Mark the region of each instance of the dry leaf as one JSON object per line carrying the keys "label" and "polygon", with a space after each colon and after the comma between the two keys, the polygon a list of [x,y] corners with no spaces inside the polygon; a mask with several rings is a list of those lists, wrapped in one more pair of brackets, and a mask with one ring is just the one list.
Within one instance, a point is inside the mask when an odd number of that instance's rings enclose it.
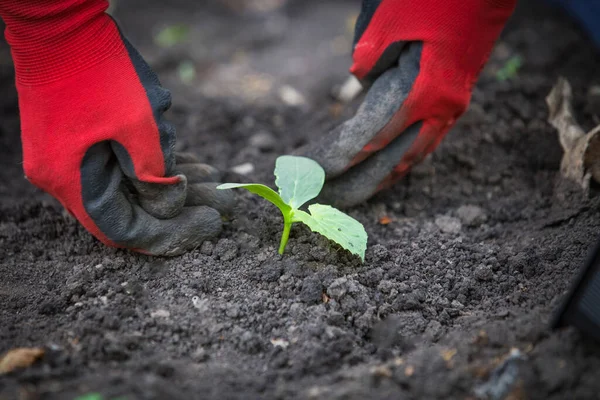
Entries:
{"label": "dry leaf", "polygon": [[[519,379],[521,364],[527,358],[518,349],[513,348],[500,364],[494,368],[487,380],[483,383],[474,388],[474,392],[479,398],[486,399],[506,399],[509,394],[518,392],[517,388],[519,384]],[[512,397],[518,400],[519,397]]]}
{"label": "dry leaf", "polygon": [[402,358],[398,357],[394,359],[393,364],[396,366],[400,366],[404,364],[404,360]]}
{"label": "dry leaf", "polygon": [[600,125],[586,134],[576,121],[572,107],[572,90],[568,80],[560,78],[546,99],[549,110],[548,122],[558,130],[560,143],[564,151],[563,158],[561,162],[561,174],[566,178],[573,180],[582,186],[586,192],[589,187],[589,182],[592,177],[600,183],[600,134]]}
{"label": "dry leaf", "polygon": [[383,365],[381,366],[377,366],[372,368],[371,372],[374,376],[390,378],[392,377],[392,372],[389,368],[389,367]]}
{"label": "dry leaf", "polygon": [[0,375],[8,373],[20,368],[27,368],[44,355],[45,350],[41,348],[15,348],[4,354],[0,359]]}
{"label": "dry leaf", "polygon": [[334,118],[339,118],[342,114],[344,107],[341,103],[332,103],[329,107],[329,115]]}
{"label": "dry leaf", "polygon": [[487,332],[484,330],[480,330],[477,335],[473,340],[472,343],[474,344],[486,346],[489,340]]}
{"label": "dry leaf", "polygon": [[457,353],[457,349],[446,349],[448,350],[443,350],[441,353],[441,357],[447,362],[451,361],[453,358]]}
{"label": "dry leaf", "polygon": [[274,347],[279,347],[283,349],[286,349],[289,345],[289,341],[279,338],[274,338],[269,340]]}
{"label": "dry leaf", "polygon": [[388,216],[383,216],[379,219],[379,223],[382,225],[387,225],[391,223],[392,221],[392,219]]}

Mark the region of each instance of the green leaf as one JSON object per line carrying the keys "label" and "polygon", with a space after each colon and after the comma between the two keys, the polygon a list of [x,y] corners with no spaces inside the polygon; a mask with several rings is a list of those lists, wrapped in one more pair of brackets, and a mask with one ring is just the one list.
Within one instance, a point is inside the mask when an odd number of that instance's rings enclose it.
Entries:
{"label": "green leaf", "polygon": [[523,64],[523,59],[519,55],[515,55],[508,59],[501,69],[498,70],[496,74],[496,80],[503,81],[507,80],[512,79],[517,75],[519,70]]}
{"label": "green leaf", "polygon": [[177,71],[180,79],[183,83],[188,84],[192,82],[196,77],[196,69],[194,63],[188,60],[180,63],[177,68]]}
{"label": "green leaf", "polygon": [[292,223],[293,223],[292,219],[293,211],[291,207],[283,201],[279,194],[267,186],[259,184],[245,184],[228,183],[217,186],[217,189],[224,189],[243,188],[264,198],[272,203],[279,208],[283,216],[284,222],[284,230],[280,241],[279,254],[283,254],[288,241]]}
{"label": "green leaf", "polygon": [[324,185],[325,173],[318,163],[308,158],[291,156],[282,156],[277,159],[275,171],[276,183],[279,188],[279,193],[264,185],[258,184],[246,184],[228,183],[219,185],[216,189],[226,189],[243,188],[264,198],[278,207],[282,211],[284,226],[278,253],[283,254],[288,240],[292,224],[296,222],[303,222],[313,231],[321,234],[337,243],[345,249],[359,256],[364,261],[367,242],[367,234],[362,224],[344,213],[328,205],[314,204],[307,207],[310,213],[297,209],[318,195]]}
{"label": "green leaf", "polygon": [[227,189],[242,188],[247,190],[264,198],[272,203],[280,209],[284,215],[289,214],[291,210],[290,206],[284,202],[277,192],[267,186],[260,184],[247,184],[228,183],[217,186],[217,188],[222,190]]}
{"label": "green leaf", "polygon": [[174,46],[186,40],[188,36],[189,32],[189,26],[184,24],[177,24],[168,26],[163,29],[155,36],[154,40],[157,45],[165,48]]}
{"label": "green leaf", "polygon": [[300,210],[294,210],[294,221],[300,221],[307,225],[313,231],[321,234],[329,239],[334,241],[344,248],[352,253],[357,255],[364,261],[365,254],[367,243],[367,234],[362,224],[358,221],[344,213],[328,205],[314,204],[308,207],[310,214]]}
{"label": "green leaf", "polygon": [[73,400],[102,400],[105,398],[99,393],[89,393],[77,397]]}
{"label": "green leaf", "polygon": [[293,209],[297,209],[309,200],[313,199],[320,193],[325,181],[325,173],[322,167],[315,161],[305,157],[289,156],[281,156],[277,158],[275,170],[276,182],[282,200],[289,205]]}

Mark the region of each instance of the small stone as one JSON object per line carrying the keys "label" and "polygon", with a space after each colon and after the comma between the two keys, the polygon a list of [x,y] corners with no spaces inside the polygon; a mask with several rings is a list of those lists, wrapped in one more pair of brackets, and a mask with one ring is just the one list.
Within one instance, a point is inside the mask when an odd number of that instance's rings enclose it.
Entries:
{"label": "small stone", "polygon": [[238,165],[231,168],[231,171],[238,174],[243,175],[248,175],[254,172],[255,168],[253,164],[251,163],[244,163],[239,165]]}
{"label": "small stone", "polygon": [[337,100],[343,103],[348,103],[355,99],[363,90],[363,86],[357,78],[352,75],[342,84],[338,87],[334,88],[333,93],[332,93]]}
{"label": "small stone", "polygon": [[197,362],[203,362],[208,360],[209,356],[208,352],[202,347],[200,347],[193,353],[192,354],[192,359]]}
{"label": "small stone", "polygon": [[289,341],[285,340],[287,339],[278,338],[274,338],[270,340],[271,344],[275,347],[280,347],[278,348],[286,349],[289,345]]}
{"label": "small stone", "polygon": [[197,296],[193,296],[191,300],[194,307],[202,312],[205,312],[209,310],[209,303],[208,299],[201,299]]}
{"label": "small stone", "polygon": [[260,240],[258,237],[248,234],[244,232],[241,232],[238,237],[237,241],[243,249],[254,250],[258,249],[260,244]]}
{"label": "small stone", "polygon": [[214,249],[214,253],[223,261],[230,261],[234,259],[237,255],[238,251],[238,246],[236,242],[230,239],[220,239],[217,243]]}
{"label": "small stone", "polygon": [[464,305],[458,301],[457,300],[453,300],[451,304],[452,307],[458,310],[460,310],[464,308]]}
{"label": "small stone", "polygon": [[425,336],[431,340],[431,341],[436,342],[441,336],[443,332],[443,328],[441,323],[439,321],[431,320],[428,324],[425,330]]}
{"label": "small stone", "polygon": [[309,304],[321,302],[323,293],[323,286],[320,279],[316,275],[312,275],[303,280],[302,288],[300,294],[300,300],[305,303]]}
{"label": "small stone", "polygon": [[241,313],[240,307],[237,305],[232,305],[232,306],[226,309],[226,315],[231,318],[236,318],[240,317]]}
{"label": "small stone", "polygon": [[208,256],[212,255],[214,248],[214,246],[212,242],[208,241],[204,241],[201,246],[200,248],[200,252],[205,255],[209,255]]}
{"label": "small stone", "polygon": [[435,220],[436,226],[444,233],[451,233],[455,234],[460,232],[462,228],[462,225],[459,219],[454,217],[448,216],[438,216]]}
{"label": "small stone", "polygon": [[295,319],[298,318],[302,318],[305,313],[305,306],[300,303],[294,303],[290,306],[289,313],[290,317]]}
{"label": "small stone", "polygon": [[150,313],[150,316],[153,318],[169,318],[170,316],[170,312],[167,310],[163,309],[159,309]]}
{"label": "small stone", "polygon": [[342,277],[337,279],[332,282],[332,284],[328,287],[327,292],[329,296],[337,300],[345,296],[348,290],[348,282],[347,278]]}
{"label": "small stone", "polygon": [[298,90],[293,87],[289,85],[283,85],[278,92],[280,98],[285,104],[289,106],[296,107],[306,104],[306,99]]}
{"label": "small stone", "polygon": [[261,265],[259,271],[256,275],[256,279],[263,282],[275,282],[279,279],[282,274],[283,270],[281,263],[277,262],[268,262]]}
{"label": "small stone", "polygon": [[363,314],[354,321],[354,326],[364,332],[368,332],[372,328],[373,324],[376,319],[374,315],[375,313],[375,307],[371,307],[366,310]]}
{"label": "small stone", "polygon": [[475,227],[479,226],[487,220],[487,216],[484,210],[478,206],[472,205],[463,205],[457,209],[456,213],[461,222],[466,226]]}
{"label": "small stone", "polygon": [[264,151],[273,150],[277,143],[275,136],[269,132],[265,131],[260,131],[262,132],[257,133],[250,137],[249,142],[250,145]]}
{"label": "small stone", "polygon": [[379,282],[378,287],[377,287],[380,292],[387,294],[391,292],[395,285],[395,283],[389,280],[383,280]]}
{"label": "small stone", "polygon": [[327,319],[327,323],[330,325],[337,326],[342,326],[345,322],[345,318],[343,314],[335,311],[333,311],[328,315]]}
{"label": "small stone", "polygon": [[475,278],[481,281],[488,281],[492,279],[493,277],[493,272],[491,267],[489,266],[483,265],[479,265],[475,270],[474,274]]}
{"label": "small stone", "polygon": [[388,249],[384,246],[380,244],[375,244],[367,250],[367,258],[370,262],[377,263],[387,260],[389,257],[389,253]]}

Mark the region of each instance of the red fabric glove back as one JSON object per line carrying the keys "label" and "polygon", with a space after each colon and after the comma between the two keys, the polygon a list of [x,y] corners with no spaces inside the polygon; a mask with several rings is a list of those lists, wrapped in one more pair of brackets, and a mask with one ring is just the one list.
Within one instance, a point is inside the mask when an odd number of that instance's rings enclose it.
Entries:
{"label": "red fabric glove back", "polygon": [[[0,15],[6,22],[6,37],[13,53],[20,110],[25,174],[30,181],[56,198],[95,236],[106,244],[137,249],[154,254],[180,253],[184,248],[218,232],[221,219],[215,210],[182,208],[186,199],[186,176],[175,173],[175,129],[162,118],[162,113],[170,107],[170,93],[161,87],[158,79],[138,53],[121,34],[115,22],[105,12],[108,6],[107,0],[30,0],[24,1],[0,0]],[[163,195],[162,209],[144,207],[144,194],[151,194],[148,204]],[[138,188],[139,202],[132,200],[125,181]],[[181,213],[178,220],[166,220]]]}
{"label": "red fabric glove back", "polygon": [[418,41],[423,43],[420,64],[420,70],[411,90],[400,111],[376,136],[353,161],[353,165],[363,160],[374,152],[382,149],[399,133],[418,121],[423,121],[423,125],[417,138],[396,169],[392,181],[405,174],[410,166],[432,151],[467,108],[470,101],[472,88],[489,55],[494,43],[514,9],[517,0],[383,0],[375,9],[363,32],[357,27],[359,37],[353,52],[354,63],[350,70],[360,79],[372,80],[376,78],[372,73],[376,68],[384,53],[393,43]]}
{"label": "red fabric glove back", "polygon": [[468,106],[475,81],[505,23],[513,11],[517,0],[363,0],[363,8],[357,22],[353,55],[354,63],[350,69],[369,89],[361,106],[353,117],[337,127],[330,133],[300,149],[297,153],[313,158],[324,167],[328,178],[320,200],[342,207],[358,204],[402,177],[412,165],[418,162],[434,149]]}

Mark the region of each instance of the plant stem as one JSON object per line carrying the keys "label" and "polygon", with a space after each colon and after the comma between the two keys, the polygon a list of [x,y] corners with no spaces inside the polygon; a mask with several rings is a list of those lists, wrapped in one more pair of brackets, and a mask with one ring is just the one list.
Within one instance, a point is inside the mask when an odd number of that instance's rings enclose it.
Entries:
{"label": "plant stem", "polygon": [[291,216],[288,216],[284,215],[284,228],[281,239],[279,250],[279,254],[283,254],[288,241],[291,228],[293,222]]}

